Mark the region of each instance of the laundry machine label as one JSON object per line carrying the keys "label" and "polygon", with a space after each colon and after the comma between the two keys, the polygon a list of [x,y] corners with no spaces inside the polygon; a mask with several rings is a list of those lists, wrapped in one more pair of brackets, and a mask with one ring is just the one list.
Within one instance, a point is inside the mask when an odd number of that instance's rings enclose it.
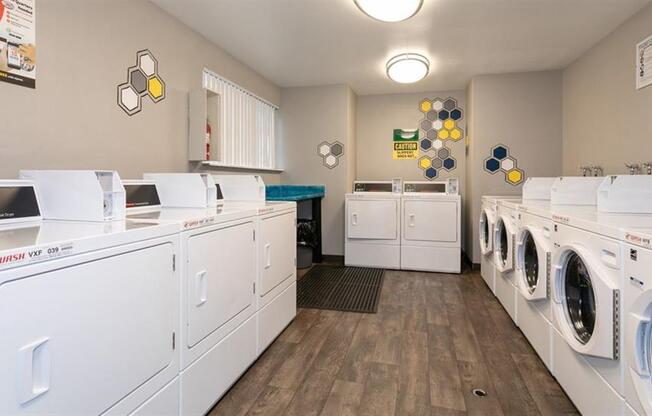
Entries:
{"label": "laundry machine label", "polygon": [[634,244],[644,247],[648,248],[652,248],[652,241],[649,237],[645,237],[630,233],[626,233],[625,238],[628,241]]}
{"label": "laundry machine label", "polygon": [[27,264],[36,263],[55,258],[68,256],[74,253],[74,246],[72,242],[68,242],[66,243],[46,246],[36,247],[4,255],[0,255],[0,270]]}
{"label": "laundry machine label", "polygon": [[185,221],[183,224],[183,229],[185,230],[193,228],[201,227],[209,225],[210,225],[216,222],[214,217],[210,217],[208,218],[204,218],[193,220]]}

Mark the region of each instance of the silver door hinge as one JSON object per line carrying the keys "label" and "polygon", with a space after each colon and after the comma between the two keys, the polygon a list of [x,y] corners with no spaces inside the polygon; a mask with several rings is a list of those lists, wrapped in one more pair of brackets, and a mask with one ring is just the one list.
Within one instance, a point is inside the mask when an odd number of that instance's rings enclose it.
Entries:
{"label": "silver door hinge", "polygon": [[613,292],[613,355],[613,359],[619,359],[620,355],[620,339],[619,341],[620,333],[620,291],[616,289]]}
{"label": "silver door hinge", "polygon": [[176,336],[175,332],[173,332],[172,337],[172,346],[173,350],[175,350],[176,344]]}
{"label": "silver door hinge", "polygon": [[176,255],[173,255],[172,258],[172,270],[175,271],[176,271]]}

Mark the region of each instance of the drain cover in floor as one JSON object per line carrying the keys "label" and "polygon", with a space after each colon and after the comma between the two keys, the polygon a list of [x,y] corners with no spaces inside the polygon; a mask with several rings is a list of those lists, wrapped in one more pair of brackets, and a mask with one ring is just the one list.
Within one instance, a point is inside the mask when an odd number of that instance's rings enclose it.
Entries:
{"label": "drain cover in floor", "polygon": [[298,282],[297,293],[297,306],[306,308],[327,309],[351,312],[376,313],[383,283],[384,269],[324,265],[316,265]]}

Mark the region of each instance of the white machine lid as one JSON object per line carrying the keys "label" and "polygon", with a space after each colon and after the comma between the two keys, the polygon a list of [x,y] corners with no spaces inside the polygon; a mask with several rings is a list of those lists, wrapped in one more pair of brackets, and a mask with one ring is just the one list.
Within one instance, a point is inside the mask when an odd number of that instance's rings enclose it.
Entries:
{"label": "white machine lid", "polygon": [[600,177],[561,177],[556,178],[551,188],[551,195],[550,200],[553,205],[585,205],[592,206],[597,205],[597,195],[598,189],[604,178]]}
{"label": "white machine lid", "polygon": [[622,213],[643,213],[648,214],[652,213],[652,176],[648,175],[621,175],[617,176],[609,176],[603,179],[598,191],[597,203],[599,212]]}
{"label": "white machine lid", "polygon": [[132,221],[92,222],[47,220],[43,221],[17,223],[12,226],[7,225],[0,228],[0,270],[4,270],[68,256],[75,255],[178,233],[178,226],[172,225],[161,225]]}
{"label": "white machine lid", "polygon": [[269,213],[295,209],[297,205],[295,201],[264,201],[260,202],[226,202],[224,205],[224,209],[243,210],[249,210],[253,209],[256,210],[258,215],[263,215]]}
{"label": "white machine lid", "polygon": [[257,210],[252,207],[244,208],[230,208],[224,207],[202,208],[167,208],[163,208],[142,212],[132,213],[128,213],[127,220],[148,223],[171,223],[177,225],[177,232],[181,231],[203,227],[254,216],[257,214]]}
{"label": "white machine lid", "polygon": [[571,207],[568,206],[563,209],[556,208],[553,213],[553,220],[559,223],[566,224],[581,229],[593,232],[597,234],[620,240],[624,239],[626,230],[634,228],[652,228],[652,216],[643,214],[630,214],[604,213],[598,212],[596,207],[581,207],[583,206]]}
{"label": "white machine lid", "polygon": [[555,177],[532,177],[527,179],[522,188],[522,198],[524,201],[529,200],[551,200],[551,189],[556,179]]}

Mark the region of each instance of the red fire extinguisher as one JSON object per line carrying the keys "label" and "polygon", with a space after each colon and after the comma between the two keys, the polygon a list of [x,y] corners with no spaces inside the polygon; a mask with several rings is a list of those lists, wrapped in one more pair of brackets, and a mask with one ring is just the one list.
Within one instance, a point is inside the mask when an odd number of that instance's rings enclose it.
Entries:
{"label": "red fire extinguisher", "polygon": [[210,149],[211,143],[211,135],[212,131],[210,123],[208,119],[206,121],[206,126],[205,147],[205,160],[207,161],[211,160],[211,153]]}

